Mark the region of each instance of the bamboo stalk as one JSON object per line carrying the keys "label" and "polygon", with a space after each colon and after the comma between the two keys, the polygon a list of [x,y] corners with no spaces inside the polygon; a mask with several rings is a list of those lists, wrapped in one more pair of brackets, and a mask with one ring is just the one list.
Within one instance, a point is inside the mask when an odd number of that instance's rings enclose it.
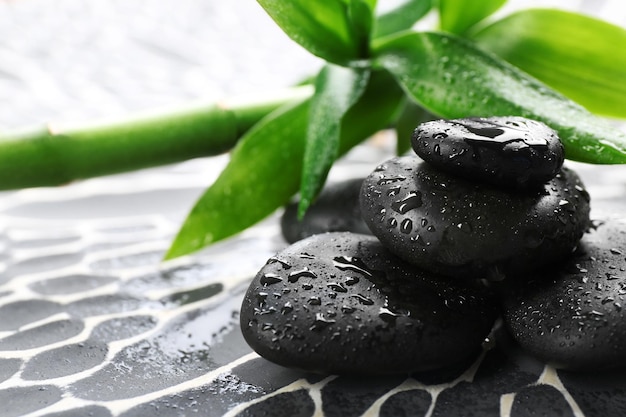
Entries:
{"label": "bamboo stalk", "polygon": [[163,165],[199,157],[217,155],[230,149],[245,132],[262,118],[282,105],[312,95],[312,87],[304,86],[288,89],[262,101],[248,98],[205,105],[197,105],[166,112],[155,113],[94,124],[60,127],[50,124],[41,128],[2,133],[0,137],[0,190],[33,187],[62,185],[75,180]]}

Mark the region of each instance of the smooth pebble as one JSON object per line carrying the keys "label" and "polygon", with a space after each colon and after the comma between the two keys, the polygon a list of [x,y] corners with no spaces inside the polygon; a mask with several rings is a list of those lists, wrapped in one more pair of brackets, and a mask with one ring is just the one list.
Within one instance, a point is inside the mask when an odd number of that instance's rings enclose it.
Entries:
{"label": "smooth pebble", "polygon": [[539,186],[550,180],[559,172],[564,160],[564,148],[556,132],[543,123],[521,117],[510,116],[506,117],[471,118],[448,120],[437,120],[424,123],[415,128],[412,138],[412,147],[421,158],[440,169],[463,177],[506,187],[525,188]]}
{"label": "smooth pebble", "polygon": [[415,157],[396,157],[380,165],[364,181],[360,197],[362,214],[371,231],[391,251],[402,258],[424,269],[454,277],[501,280],[509,276],[517,276],[562,259],[574,249],[589,224],[589,196],[577,175],[565,168],[553,179],[539,189],[522,191],[518,189],[508,190],[471,181],[441,171]]}
{"label": "smooth pebble", "polygon": [[544,361],[559,368],[595,371],[605,369],[623,368],[626,358],[626,219],[610,218],[599,222],[582,238],[579,248],[566,262],[549,270],[543,270],[531,275],[526,282],[511,283],[504,292],[504,312],[505,322],[513,336],[524,349]]}
{"label": "smooth pebble", "polygon": [[477,282],[451,280],[422,271],[392,255],[374,237],[345,232],[315,235],[292,245],[268,261],[255,277],[244,298],[240,318],[244,338],[257,353],[275,363],[312,372],[346,374],[405,374],[444,367],[476,355],[493,325],[497,312],[489,291]]}

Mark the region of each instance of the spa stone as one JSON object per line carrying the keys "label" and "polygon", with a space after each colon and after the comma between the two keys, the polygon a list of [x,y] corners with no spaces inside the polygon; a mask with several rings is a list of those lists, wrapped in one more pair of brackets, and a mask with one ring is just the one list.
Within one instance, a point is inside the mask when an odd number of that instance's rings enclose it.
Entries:
{"label": "spa stone", "polygon": [[490,292],[476,282],[452,280],[424,272],[392,255],[374,237],[345,232],[315,235],[292,245],[268,261],[255,277],[243,300],[240,319],[244,338],[257,353],[275,363],[312,372],[336,374],[402,374],[439,368],[471,358],[481,350],[481,344],[492,328],[497,313]]}

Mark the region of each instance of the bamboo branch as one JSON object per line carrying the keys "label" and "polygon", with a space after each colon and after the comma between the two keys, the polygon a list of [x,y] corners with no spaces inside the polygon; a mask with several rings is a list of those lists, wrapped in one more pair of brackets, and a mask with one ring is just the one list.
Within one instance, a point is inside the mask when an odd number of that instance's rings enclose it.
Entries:
{"label": "bamboo branch", "polygon": [[98,123],[64,128],[49,124],[42,128],[2,133],[0,137],[0,189],[5,190],[32,187],[61,185],[75,180],[163,165],[199,157],[217,155],[230,149],[245,132],[262,118],[277,108],[291,101],[304,98],[313,94],[310,85],[288,89],[277,94],[269,100],[244,99],[189,107],[166,113],[162,112]]}

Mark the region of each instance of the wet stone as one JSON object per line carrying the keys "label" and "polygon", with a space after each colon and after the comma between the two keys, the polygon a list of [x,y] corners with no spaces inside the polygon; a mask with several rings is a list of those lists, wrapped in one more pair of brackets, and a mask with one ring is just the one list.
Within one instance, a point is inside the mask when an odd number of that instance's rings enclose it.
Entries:
{"label": "wet stone", "polygon": [[380,408],[379,417],[400,417],[419,416],[426,415],[432,403],[432,397],[426,390],[411,389],[413,390],[402,391],[392,395],[384,402]]}
{"label": "wet stone", "polygon": [[504,290],[504,316],[511,333],[524,349],[546,362],[560,368],[596,371],[605,368],[624,367],[626,357],[626,221],[622,219],[607,219],[601,222],[594,222],[594,227],[583,236],[578,249],[567,261],[549,270],[530,275],[527,282],[513,283]]}
{"label": "wet stone", "polygon": [[216,283],[214,284],[210,284],[206,286],[185,291],[178,292],[165,297],[160,300],[163,304],[175,306],[179,306],[192,303],[199,301],[206,300],[222,292],[224,286],[220,283]]}
{"label": "wet stone", "polygon": [[108,349],[106,344],[87,340],[87,341],[77,344],[72,344],[38,354],[27,362],[21,376],[26,380],[43,380],[55,378],[78,373],[94,367],[104,362]]}
{"label": "wet stone", "polygon": [[183,288],[195,286],[206,282],[207,278],[216,274],[216,268],[214,264],[203,264],[199,262],[191,265],[184,265],[140,276],[120,284],[122,290],[130,294],[143,294],[150,291],[174,288]]}
{"label": "wet stone", "polygon": [[272,396],[262,401],[250,405],[237,415],[237,417],[276,416],[274,417],[311,417],[315,415],[315,404],[308,391],[304,389],[293,391]]}
{"label": "wet stone", "polygon": [[565,388],[582,412],[585,417],[626,416],[626,378],[622,369],[616,369],[603,372],[579,372],[562,370],[558,371],[559,378]]}
{"label": "wet stone", "polygon": [[487,291],[472,281],[460,282],[423,272],[392,255],[374,237],[345,232],[316,235],[296,243],[270,259],[253,280],[242,303],[241,325],[244,338],[257,353],[274,363],[313,372],[348,374],[405,374],[420,370],[436,369],[456,361],[461,361],[476,354],[493,323],[496,313]]}
{"label": "wet stone", "polygon": [[265,394],[260,388],[243,381],[234,375],[225,372],[209,383],[197,388],[165,396],[149,402],[140,404],[121,414],[120,417],[171,417],[173,412],[179,416],[222,416],[237,405],[251,401]]}
{"label": "wet stone", "polygon": [[[510,336],[498,325],[495,331],[495,346],[488,350],[478,365],[478,369],[472,375],[471,368],[467,368],[465,376],[460,378],[460,382],[456,384],[450,383],[439,394],[432,413],[432,417],[466,416],[493,417],[502,417],[501,408],[502,395],[517,392],[534,383],[539,379],[544,369],[544,364],[530,358],[514,344],[510,340]],[[419,382],[424,382],[421,378],[416,378]]]}
{"label": "wet stone", "polygon": [[363,177],[330,184],[323,189],[315,201],[309,208],[301,221],[297,219],[298,202],[293,202],[287,206],[281,218],[281,230],[284,237],[290,244],[312,235],[327,232],[333,232],[348,231],[356,233],[371,234],[361,215],[359,200],[359,195]]}
{"label": "wet stone", "polygon": [[565,168],[553,179],[538,189],[530,190],[508,190],[466,180],[439,170],[415,157],[397,157],[377,167],[364,182],[360,198],[363,216],[373,233],[388,249],[407,261],[431,271],[454,277],[470,277],[500,280],[509,275],[522,275],[526,272],[563,258],[571,252],[586,229],[589,221],[589,197],[576,173]]}
{"label": "wet stone", "polygon": [[511,417],[550,417],[554,416],[571,417],[575,417],[572,409],[564,397],[562,393],[552,386],[541,384],[527,387],[516,393],[512,406],[510,414]]}
{"label": "wet stone", "polygon": [[232,317],[232,312],[240,302],[241,297],[232,297],[219,306],[189,311],[174,317],[156,331],[139,341],[125,347],[116,354],[112,360],[90,375],[72,383],[69,389],[78,398],[100,401],[109,401],[139,396],[171,387],[204,375],[250,352],[249,348],[242,342],[240,333],[236,327],[237,320]]}
{"label": "wet stone", "polygon": [[382,396],[403,382],[407,376],[393,376],[372,378],[352,377],[341,376],[331,381],[322,388],[322,403],[324,415],[329,416],[345,416],[352,415],[356,416],[365,415],[366,411]]}
{"label": "wet stone", "polygon": [[472,118],[449,120],[437,120],[424,123],[415,128],[412,138],[412,147],[420,157],[437,168],[459,176],[506,187],[524,188],[538,186],[550,180],[559,172],[564,160],[564,149],[556,132],[543,123],[520,117],[506,117]]}

